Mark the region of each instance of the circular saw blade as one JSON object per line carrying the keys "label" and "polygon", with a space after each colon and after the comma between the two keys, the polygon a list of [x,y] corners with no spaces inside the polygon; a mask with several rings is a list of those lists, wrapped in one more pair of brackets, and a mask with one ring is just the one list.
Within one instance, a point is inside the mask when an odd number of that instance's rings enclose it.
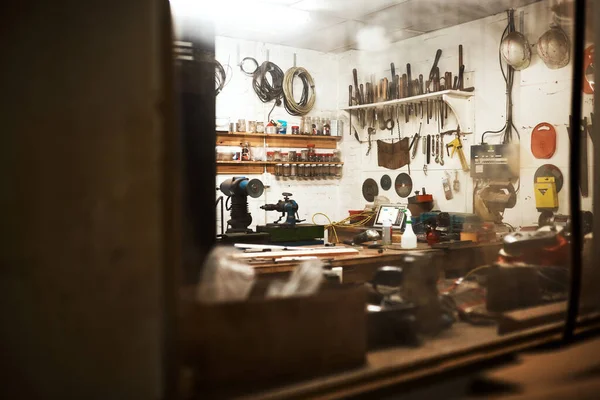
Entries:
{"label": "circular saw blade", "polygon": [[368,178],[363,182],[362,189],[362,193],[364,198],[369,202],[373,202],[375,198],[378,194],[378,187],[376,181],[370,178]]}
{"label": "circular saw blade", "polygon": [[396,178],[394,183],[396,193],[401,197],[404,198],[408,197],[412,192],[413,184],[411,177],[405,173],[400,173]]}
{"label": "circular saw blade", "polygon": [[552,164],[544,164],[537,169],[534,175],[534,183],[536,182],[538,177],[555,177],[556,190],[558,194],[563,186],[564,180],[563,175],[559,168]]}
{"label": "circular saw blade", "polygon": [[264,190],[264,186],[262,182],[257,179],[253,179],[248,182],[246,189],[248,195],[253,198],[257,198],[261,196],[263,194]]}
{"label": "circular saw blade", "polygon": [[381,188],[386,191],[390,189],[391,187],[391,183],[392,183],[391,179],[389,175],[386,174],[381,177],[380,182]]}

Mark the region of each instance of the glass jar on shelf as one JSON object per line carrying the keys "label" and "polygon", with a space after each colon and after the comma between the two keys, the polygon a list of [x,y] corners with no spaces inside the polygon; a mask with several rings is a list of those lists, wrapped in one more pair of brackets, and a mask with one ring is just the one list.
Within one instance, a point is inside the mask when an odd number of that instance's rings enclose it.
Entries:
{"label": "glass jar on shelf", "polygon": [[335,150],[333,150],[332,158],[332,162],[341,162],[341,151],[337,149]]}
{"label": "glass jar on shelf", "polygon": [[294,162],[298,161],[297,158],[297,152],[295,150],[291,150],[289,151],[288,152],[288,159],[290,162]]}
{"label": "glass jar on shelf", "polygon": [[256,133],[257,130],[256,125],[256,121],[248,121],[247,124],[248,124],[248,128],[247,128],[248,133]]}
{"label": "glass jar on shelf", "polygon": [[279,163],[275,165],[274,174],[276,176],[282,176],[282,168],[283,164],[279,164]]}
{"label": "glass jar on shelf", "polygon": [[312,119],[311,117],[311,135],[317,135],[318,133],[318,119],[317,117],[313,117]]}
{"label": "glass jar on shelf", "polygon": [[331,123],[329,118],[327,118],[324,120],[323,127],[323,135],[327,136],[331,136],[331,126],[330,128]]}
{"label": "glass jar on shelf", "polygon": [[299,126],[295,125],[293,126],[292,127],[292,134],[294,135],[298,135],[300,134],[300,130]]}
{"label": "glass jar on shelf", "polygon": [[342,164],[336,164],[335,167],[335,177],[337,178],[341,178],[342,176]]}
{"label": "glass jar on shelf", "polygon": [[273,153],[273,161],[282,161],[282,157],[281,152],[280,150],[274,150]]}
{"label": "glass jar on shelf", "polygon": [[302,149],[300,153],[300,161],[309,161],[308,152],[310,151],[307,149]]}
{"label": "glass jar on shelf", "polygon": [[283,164],[283,176],[285,177],[289,177],[291,172],[290,164]]}
{"label": "glass jar on shelf", "polygon": [[238,121],[236,125],[236,131],[239,132],[246,132],[246,123],[245,119],[238,119]]}
{"label": "glass jar on shelf", "polygon": [[304,177],[305,164],[298,164],[297,167],[297,171],[296,175],[299,177]]}
{"label": "glass jar on shelf", "polygon": [[264,122],[260,121],[259,121],[257,122],[256,123],[256,132],[259,133],[264,133],[265,127],[265,126]]}
{"label": "glass jar on shelf", "polygon": [[302,120],[302,134],[305,135],[311,135],[312,133],[312,118],[308,116],[304,116]]}
{"label": "glass jar on shelf", "polygon": [[272,162],[270,161],[275,161],[274,158],[274,153],[273,151],[269,151],[268,153],[267,151],[266,161]]}
{"label": "glass jar on shelf", "polygon": [[319,178],[320,176],[320,171],[321,165],[319,164],[313,164],[314,166],[314,171],[313,169],[314,174],[312,175],[316,178]]}
{"label": "glass jar on shelf", "polygon": [[307,144],[308,156],[308,160],[311,161],[316,161],[316,155],[315,148],[315,144]]}
{"label": "glass jar on shelf", "polygon": [[320,135],[319,136],[323,135],[323,121],[321,118],[317,117],[316,120],[316,135]]}
{"label": "glass jar on shelf", "polygon": [[290,164],[290,177],[296,177],[297,175],[297,165],[295,164]]}

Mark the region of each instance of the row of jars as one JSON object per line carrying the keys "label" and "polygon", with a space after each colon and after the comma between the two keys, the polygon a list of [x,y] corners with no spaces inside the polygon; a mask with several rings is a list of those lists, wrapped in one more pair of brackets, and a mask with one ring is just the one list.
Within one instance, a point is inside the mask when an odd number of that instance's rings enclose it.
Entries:
{"label": "row of jars", "polygon": [[331,120],[328,118],[313,117],[305,116],[302,117],[301,126],[297,133],[305,135],[312,135],[331,136]]}
{"label": "row of jars", "polygon": [[342,164],[283,164],[275,164],[274,176],[293,177],[317,178],[326,177],[341,177],[342,173]]}
{"label": "row of jars", "polygon": [[334,150],[330,153],[315,153],[314,144],[312,148],[303,149],[300,151],[289,150],[288,152],[283,152],[280,150],[267,151],[266,161],[287,161],[294,162],[303,161],[326,162],[341,162],[341,152],[338,150]]}
{"label": "row of jars", "polygon": [[[312,135],[331,136],[331,119],[326,118],[303,116],[301,122],[301,126],[292,126],[291,133],[293,134]],[[237,132],[262,133],[266,131],[266,126],[264,122],[260,121],[247,121],[244,119],[240,119],[235,123],[229,123],[229,133]],[[268,133],[278,133],[276,132],[265,132]]]}

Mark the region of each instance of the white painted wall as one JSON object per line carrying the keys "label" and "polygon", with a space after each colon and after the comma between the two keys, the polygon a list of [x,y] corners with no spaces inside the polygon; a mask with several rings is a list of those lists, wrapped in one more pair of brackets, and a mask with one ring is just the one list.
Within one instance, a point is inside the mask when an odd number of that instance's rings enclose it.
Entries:
{"label": "white painted wall", "polygon": [[[384,54],[365,51],[352,51],[340,55],[340,73],[338,107],[347,106],[348,86],[352,81],[352,67],[357,66],[360,82],[366,82],[373,73],[377,79],[390,75],[390,62],[394,62],[397,71],[405,72],[407,62],[411,63],[413,78],[420,73],[427,77],[437,48],[444,50],[439,65],[441,72],[452,71],[454,76],[458,71],[458,44],[463,44],[467,82],[465,86],[475,86],[475,134],[466,136],[464,141],[466,157],[470,157],[469,146],[480,142],[482,133],[487,130],[498,130],[503,126],[505,115],[505,88],[498,62],[498,44],[507,20],[505,13],[395,43]],[[534,51],[530,67],[515,74],[513,119],[521,134],[521,187],[515,208],[506,210],[505,221],[516,226],[536,223],[538,218],[533,191],[533,175],[538,167],[548,162],[560,168],[565,178],[565,187],[559,194],[559,212],[568,214],[569,141],[566,128],[570,110],[571,64],[559,70],[549,70]],[[462,172],[458,159],[450,160],[446,157],[444,167],[431,163],[426,177],[423,173],[423,156],[419,150],[411,168],[415,191],[425,187],[429,193],[433,193],[437,208],[448,211],[472,212],[472,180],[467,173]],[[340,204],[343,209],[361,208],[365,202],[361,194],[361,185],[365,178],[374,178],[377,182],[383,174],[389,174],[394,180],[399,172],[407,172],[407,167],[394,171],[378,167],[375,142],[370,155],[366,156],[367,144],[359,145],[347,132],[341,145],[347,167],[340,186]],[[530,138],[533,127],[543,121],[553,124],[557,132],[557,151],[550,160],[537,160],[530,152]],[[525,7],[525,35],[532,44],[547,30],[551,17],[549,2],[541,2]],[[461,191],[448,202],[444,196],[441,181],[446,169],[454,177],[454,170],[460,170]],[[401,121],[402,135],[412,135],[419,129],[418,121],[405,124]],[[423,124],[422,134],[438,133],[437,124]],[[592,109],[592,96],[584,96],[584,115],[588,115]],[[402,200],[393,189],[382,193],[394,201]],[[455,119],[450,115],[444,130],[456,127]],[[583,199],[583,209],[592,210],[591,197]],[[489,143],[499,143],[500,139],[488,134],[485,140]],[[389,131],[378,132],[377,137],[390,137]],[[589,159],[591,166],[592,145],[588,138]],[[590,165],[590,194],[593,182],[592,169]],[[351,165],[360,165],[360,168],[347,168]],[[366,131],[360,137],[366,139]]]}
{"label": "white painted wall", "polygon": [[[216,37],[216,58],[224,65],[228,63],[232,66],[231,79],[216,99],[216,118],[231,118],[232,122],[240,118],[248,120],[267,121],[267,117],[272,107],[272,103],[264,104],[259,100],[252,88],[252,78],[243,74],[237,65],[243,57],[253,57],[260,63],[266,60],[268,50],[269,60],[277,64],[284,72],[293,65],[293,57],[296,52],[296,65],[307,69],[315,81],[316,101],[310,116],[331,117],[337,115],[337,78],[338,56],[315,51],[221,37]],[[265,194],[257,199],[249,199],[249,209],[253,218],[252,229],[257,225],[275,221],[281,214],[274,212],[266,212],[258,207],[264,204],[277,202],[282,197],[281,192],[291,192],[299,205],[299,217],[310,222],[314,213],[322,212],[335,219],[340,217],[338,206],[338,189],[339,179],[300,180],[281,178],[266,173],[258,175],[247,175],[248,177],[261,179],[266,187]],[[288,121],[288,126],[300,123],[300,117],[291,117],[282,106],[274,109],[270,119],[280,119]],[[224,180],[232,177],[232,175],[217,175],[217,186]],[[218,215],[217,231],[220,232],[220,215]],[[216,196],[222,195],[218,190]],[[224,220],[228,219],[227,211]],[[316,221],[323,222],[323,218]]]}
{"label": "white painted wall", "polygon": [[[346,217],[348,209],[362,209],[366,203],[361,194],[362,181],[370,177],[378,181],[383,174],[389,174],[393,181],[399,172],[408,172],[406,167],[393,171],[378,167],[375,142],[370,155],[366,156],[367,144],[359,144],[348,133],[348,113],[337,110],[348,105],[348,85],[352,83],[352,67],[358,68],[360,82],[366,82],[373,73],[377,79],[390,75],[390,62],[394,62],[399,73],[405,72],[407,62],[411,63],[413,76],[428,75],[437,48],[444,51],[439,64],[440,71],[458,72],[458,44],[463,44],[466,86],[475,86],[475,133],[464,138],[466,157],[470,159],[470,145],[480,143],[483,131],[501,129],[505,116],[505,88],[498,64],[498,47],[501,34],[506,25],[506,13],[497,15],[394,43],[386,52],[351,51],[339,54],[326,54],[313,51],[219,37],[216,43],[217,60],[234,66],[231,80],[217,99],[217,117],[224,117],[266,120],[271,105],[262,104],[252,90],[251,79],[242,74],[236,66],[243,57],[252,56],[262,63],[269,48],[269,58],[284,70],[293,65],[293,54],[297,53],[297,65],[306,67],[316,80],[317,100],[312,115],[344,118],[346,132],[339,145],[345,162],[343,178],[324,181],[309,181],[277,180],[270,174],[259,176],[269,187],[262,198],[250,201],[250,210],[256,223],[261,224],[276,218],[275,212],[267,216],[258,207],[266,202],[276,202],[284,191],[291,191],[300,205],[300,217],[310,219],[315,212],[325,212],[335,221]],[[559,70],[549,70],[534,52],[530,67],[515,74],[513,119],[521,134],[521,183],[516,208],[506,210],[505,221],[515,226],[534,224],[538,218],[533,191],[533,175],[539,166],[549,163],[559,166],[565,179],[564,189],[559,193],[559,213],[568,213],[569,142],[566,129],[570,110],[571,64]],[[450,159],[446,156],[444,168],[433,163],[428,166],[428,176],[423,173],[423,156],[419,150],[410,170],[416,191],[424,187],[433,194],[439,209],[458,212],[472,212],[472,195],[473,183],[468,173],[462,172],[458,158]],[[543,121],[553,124],[557,132],[557,151],[550,160],[537,160],[530,152],[530,138],[533,127]],[[532,44],[547,30],[551,17],[549,2],[544,1],[522,8],[525,12],[525,35]],[[451,200],[445,200],[441,182],[446,170],[454,180],[454,171],[458,171],[462,190]],[[401,121],[402,136],[414,135],[420,123],[412,120],[407,124]],[[276,108],[271,117],[294,121],[282,108]],[[593,185],[592,168],[592,145],[588,138],[590,191]],[[592,112],[592,97],[584,95],[584,116]],[[422,134],[437,134],[437,124],[423,125]],[[394,202],[403,200],[391,189],[381,193]],[[451,112],[444,130],[456,127],[456,121]],[[590,197],[583,199],[582,208],[591,211],[592,203]],[[487,143],[499,143],[499,138],[488,134]],[[390,137],[389,131],[382,131],[373,139]],[[218,183],[230,176],[217,175]],[[359,134],[366,139],[366,131]],[[570,36],[570,27],[565,27]]]}

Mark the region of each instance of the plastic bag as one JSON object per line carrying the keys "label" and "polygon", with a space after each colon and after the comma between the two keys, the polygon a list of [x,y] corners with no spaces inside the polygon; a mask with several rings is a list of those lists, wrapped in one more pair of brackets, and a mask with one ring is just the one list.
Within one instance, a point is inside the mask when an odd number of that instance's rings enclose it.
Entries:
{"label": "plastic bag", "polygon": [[221,246],[222,247],[215,247],[208,256],[203,267],[201,279],[196,294],[197,300],[208,303],[213,302],[236,301],[247,300],[255,281],[255,272],[252,267],[241,262],[233,259],[229,256],[237,252],[233,248]]}
{"label": "plastic bag", "polygon": [[317,259],[315,260],[308,260],[301,263],[292,273],[288,281],[275,281],[268,287],[266,297],[279,297],[306,296],[314,294],[317,292],[323,280],[323,262]]}

